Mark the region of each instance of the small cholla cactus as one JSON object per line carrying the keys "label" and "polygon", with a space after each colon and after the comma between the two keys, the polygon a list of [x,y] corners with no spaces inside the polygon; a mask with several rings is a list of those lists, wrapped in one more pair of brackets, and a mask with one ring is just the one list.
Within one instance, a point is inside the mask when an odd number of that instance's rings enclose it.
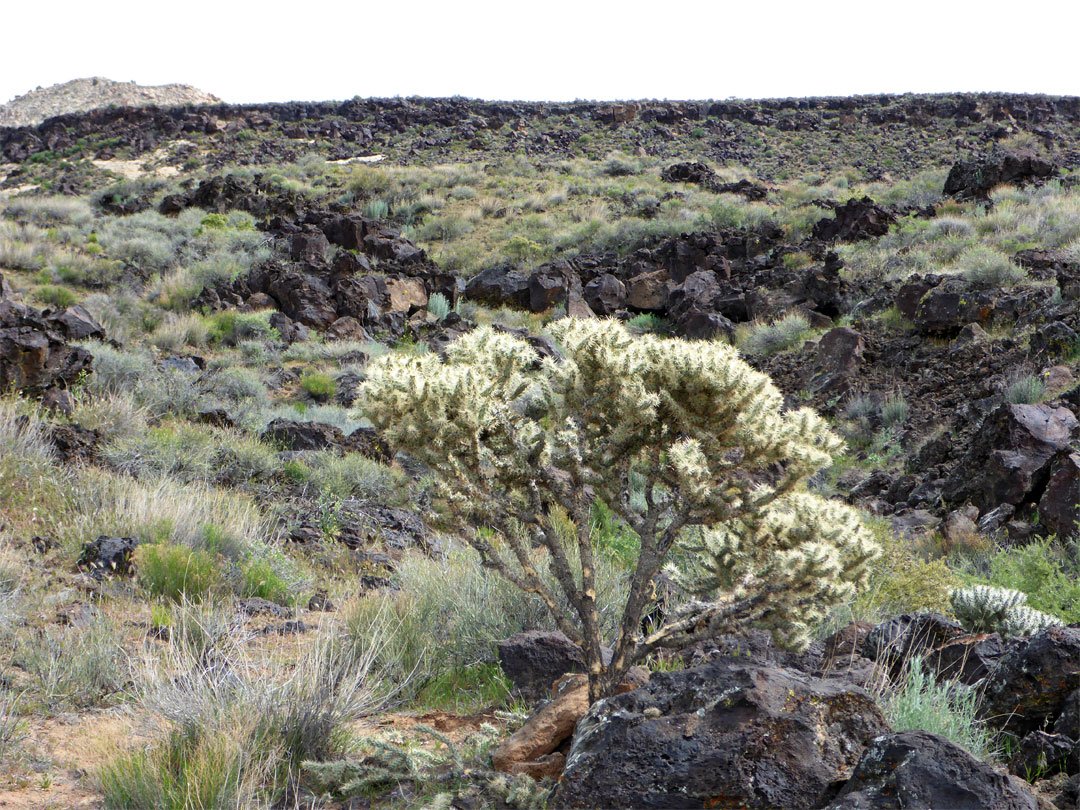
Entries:
{"label": "small cholla cactus", "polygon": [[979,585],[966,589],[959,589],[952,592],[951,599],[953,613],[965,628],[972,632],[985,633],[996,632],[1003,636],[1032,636],[1048,626],[1062,625],[1061,621],[1050,615],[1026,606],[1027,594],[1011,589]]}
{"label": "small cholla cactus", "polygon": [[[632,335],[619,321],[563,318],[547,326],[562,355],[541,359],[529,342],[488,327],[478,328],[446,347],[445,356],[388,354],[369,364],[357,411],[374,422],[390,445],[407,450],[432,468],[456,526],[487,566],[544,603],[559,629],[580,646],[588,669],[590,702],[613,693],[632,665],[661,648],[681,648],[708,637],[750,626],[765,627],[786,646],[803,647],[811,627],[830,606],[855,595],[878,548],[852,508],[805,492],[805,480],[829,465],[844,444],[812,409],[785,410],[780,392],[726,343]],[[640,540],[640,551],[615,639],[601,639],[590,514],[597,498]],[[654,584],[674,548],[681,545],[691,566],[667,571],[695,599],[667,612],[658,628],[641,621],[655,594]],[[556,587],[535,562],[536,548],[543,549]],[[614,651],[607,666],[600,649],[610,640]]]}

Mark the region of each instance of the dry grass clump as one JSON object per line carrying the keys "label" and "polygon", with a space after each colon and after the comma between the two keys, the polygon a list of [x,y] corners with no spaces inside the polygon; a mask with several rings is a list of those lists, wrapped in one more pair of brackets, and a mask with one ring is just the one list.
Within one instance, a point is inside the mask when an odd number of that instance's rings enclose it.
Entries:
{"label": "dry grass clump", "polygon": [[[188,810],[193,807],[227,810],[265,807],[298,795],[301,762],[319,762],[342,757],[352,746],[351,723],[386,706],[387,695],[382,691],[372,657],[343,652],[327,631],[321,631],[308,648],[295,650],[296,664],[291,667],[251,657],[242,646],[243,636],[216,615],[220,609],[210,606],[199,608],[186,603],[179,607],[168,654],[147,661],[142,676],[142,705],[163,724],[150,746],[116,751],[95,776],[109,808]],[[371,635],[374,650],[379,641]]]}

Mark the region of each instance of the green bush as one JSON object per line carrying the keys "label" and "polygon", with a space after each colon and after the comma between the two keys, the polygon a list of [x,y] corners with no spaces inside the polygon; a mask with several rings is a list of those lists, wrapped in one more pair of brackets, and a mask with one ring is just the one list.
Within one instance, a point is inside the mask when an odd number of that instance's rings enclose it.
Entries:
{"label": "green bush", "polygon": [[169,543],[144,543],[137,548],[133,556],[138,583],[152,596],[178,601],[184,598],[193,601],[201,601],[220,585],[222,578],[220,565],[213,555],[207,552]]}
{"label": "green bush", "polygon": [[[464,679],[477,676],[479,671],[465,674],[470,668],[496,661],[496,644],[514,633],[529,629],[557,629],[538,596],[523,593],[506,580],[488,575],[471,549],[458,546],[441,560],[410,553],[398,565],[394,577],[401,590],[367,595],[358,602],[345,620],[349,642],[364,654],[373,656],[386,683],[400,686],[402,698],[414,699],[430,684],[433,694],[445,693],[446,679]],[[626,599],[627,578],[624,567],[606,554],[597,558],[598,598],[603,635],[611,639],[617,626],[619,605]],[[381,646],[374,647],[369,636],[373,626]]]}
{"label": "green bush", "polygon": [[51,284],[45,284],[37,287],[34,291],[35,298],[44,303],[59,309],[65,309],[77,303],[77,297],[74,292],[65,287]]}
{"label": "green bush", "polygon": [[429,297],[428,304],[428,310],[432,315],[441,320],[447,316],[451,309],[448,299],[441,293],[436,292]]}
{"label": "green bush", "polygon": [[882,424],[886,429],[900,425],[907,421],[908,417],[908,406],[905,400],[901,394],[897,394],[886,399],[881,406],[881,416]]}
{"label": "green bush", "polygon": [[295,595],[291,590],[289,586],[275,571],[271,563],[266,560],[255,560],[248,563],[243,569],[240,595],[244,597],[260,597],[281,604],[288,604],[295,601]]}
{"label": "green bush", "polygon": [[988,583],[996,587],[1017,590],[1027,595],[1027,605],[1032,609],[1056,616],[1068,624],[1080,622],[1080,581],[1077,569],[1066,550],[1050,539],[1040,539],[1022,547],[1003,549],[995,553],[989,561]]}
{"label": "green bush", "polygon": [[200,223],[201,227],[216,230],[222,230],[228,228],[229,224],[228,218],[225,214],[211,213],[203,217]]}
{"label": "green bush", "polygon": [[309,372],[303,376],[300,382],[301,388],[310,396],[320,402],[324,402],[334,396],[336,389],[336,385],[334,381],[328,374],[317,372]]}
{"label": "green bush", "polygon": [[208,326],[210,339],[214,342],[230,346],[234,346],[244,340],[251,339],[277,342],[281,339],[276,329],[269,326],[268,313],[241,313],[234,311],[223,311],[210,316]]}

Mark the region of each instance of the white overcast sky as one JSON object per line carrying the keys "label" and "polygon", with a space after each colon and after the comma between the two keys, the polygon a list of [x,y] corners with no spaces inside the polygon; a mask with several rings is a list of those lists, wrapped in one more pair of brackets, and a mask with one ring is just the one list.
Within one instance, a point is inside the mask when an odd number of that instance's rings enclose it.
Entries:
{"label": "white overcast sky", "polygon": [[1067,0],[1015,3],[906,0],[693,2],[662,0],[648,2],[421,0],[367,2],[188,0],[53,0],[49,2],[3,1],[0,17],[0,103],[39,86],[95,75],[143,84],[187,83],[232,102],[345,99],[355,96],[460,95],[490,99],[557,100],[651,98],[663,99],[748,98],[899,92],[1004,91],[1080,95],[1080,69],[1076,43],[1080,28],[1080,2]]}

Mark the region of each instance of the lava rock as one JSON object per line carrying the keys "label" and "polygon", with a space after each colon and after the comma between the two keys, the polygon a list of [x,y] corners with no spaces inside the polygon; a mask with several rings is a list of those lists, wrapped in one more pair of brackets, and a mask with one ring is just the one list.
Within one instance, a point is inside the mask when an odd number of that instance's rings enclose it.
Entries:
{"label": "lava rock", "polygon": [[1003,640],[997,633],[960,636],[948,641],[925,656],[926,663],[933,669],[939,681],[956,680],[972,686],[987,677],[1003,656],[1020,642]]}
{"label": "lava rock", "polygon": [[1041,523],[1051,532],[1055,533],[1058,537],[1072,537],[1080,526],[1080,452],[1062,452],[1055,457],[1050,466],[1049,479],[1039,503],[1039,514]]}
{"label": "lava rock", "polygon": [[131,557],[134,550],[142,541],[135,538],[101,535],[96,540],[85,543],[78,559],[78,566],[88,569],[95,578],[101,578],[108,574],[123,575],[131,574]]}
{"label": "lava rock", "polygon": [[986,679],[980,713],[994,726],[1021,735],[1053,725],[1065,709],[1067,700],[1080,686],[1080,628],[1062,627],[1049,627],[1004,656]]}
{"label": "lava rock", "polygon": [[1019,780],[998,773],[943,737],[923,731],[904,731],[883,736],[873,741],[858,764],[853,775],[833,802],[827,805],[826,810],[972,810],[1038,810],[1037,800]]}
{"label": "lava rock", "polygon": [[585,672],[584,660],[580,648],[560,632],[528,631],[516,634],[498,644],[498,658],[504,673],[514,685],[516,691],[526,700],[535,701],[549,696],[553,684],[566,673]]}
{"label": "lava rock", "polygon": [[1008,762],[1010,772],[1030,782],[1061,772],[1074,774],[1080,771],[1080,759],[1076,741],[1062,734],[1033,731],[1024,737]]}
{"label": "lava rock", "polygon": [[847,684],[817,679],[786,669],[722,658],[703,666],[678,672],[654,674],[648,686],[595,703],[578,723],[563,775],[552,794],[551,805],[562,808],[662,808],[721,807],[806,809],[820,807],[833,796],[836,784],[846,780],[873,737],[887,732],[887,723],[868,692]]}
{"label": "lava rock", "polygon": [[625,307],[627,296],[626,287],[619,279],[609,273],[604,273],[592,280],[584,287],[583,296],[587,304],[598,316],[611,316]]}
{"label": "lava rock", "polygon": [[987,156],[972,160],[957,162],[952,166],[944,184],[943,193],[962,199],[989,200],[989,192],[995,187],[1002,184],[1022,185],[1037,180],[1049,178],[1057,173],[1057,167],[1051,162],[1029,152],[998,150]]}
{"label": "lava rock", "polygon": [[1036,487],[1037,482],[1046,481],[1055,454],[1068,448],[1080,431],[1076,417],[1069,409],[1045,404],[1020,404],[1004,403],[985,417],[967,454],[946,482],[944,493],[947,502],[961,502],[968,499],[985,514],[1003,504],[1018,505],[1024,502]]}
{"label": "lava rock", "polygon": [[860,199],[852,199],[834,209],[834,217],[818,220],[813,229],[813,238],[822,241],[856,241],[874,238],[885,235],[896,221],[895,215],[887,209],[878,205],[870,198],[865,196]]}
{"label": "lava rock", "polygon": [[954,620],[937,613],[908,613],[883,621],[870,631],[863,645],[862,653],[865,657],[890,667],[898,673],[914,655],[923,655],[964,634],[964,628]]}
{"label": "lava rock", "polygon": [[304,451],[340,448],[345,442],[345,436],[341,430],[335,426],[316,422],[299,422],[284,418],[278,418],[271,421],[259,437],[263,440],[276,444],[289,451]]}

